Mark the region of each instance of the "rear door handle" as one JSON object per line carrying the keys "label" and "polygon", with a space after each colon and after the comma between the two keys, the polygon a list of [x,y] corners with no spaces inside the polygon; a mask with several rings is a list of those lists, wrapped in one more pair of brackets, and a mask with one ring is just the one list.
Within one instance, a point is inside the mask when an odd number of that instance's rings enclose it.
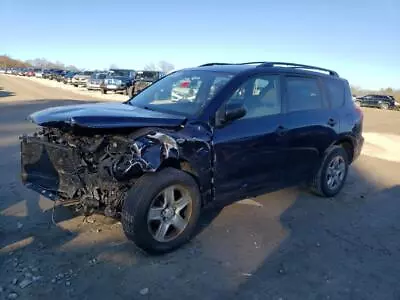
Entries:
{"label": "rear door handle", "polygon": [[327,123],[328,125],[332,127],[336,125],[337,123],[337,121],[332,118],[330,118]]}
{"label": "rear door handle", "polygon": [[279,125],[275,131],[275,133],[279,136],[283,136],[287,134],[288,130],[288,129],[281,125],[280,126]]}

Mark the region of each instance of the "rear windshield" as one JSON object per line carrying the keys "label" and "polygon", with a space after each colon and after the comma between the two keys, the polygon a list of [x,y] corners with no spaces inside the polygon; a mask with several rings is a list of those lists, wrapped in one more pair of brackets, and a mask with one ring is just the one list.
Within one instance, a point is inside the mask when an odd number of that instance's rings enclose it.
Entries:
{"label": "rear windshield", "polygon": [[157,72],[145,71],[140,71],[142,72],[138,72],[135,77],[136,80],[153,80],[157,79],[158,75],[158,73]]}
{"label": "rear windshield", "polygon": [[110,72],[109,76],[115,77],[116,76],[129,77],[131,76],[133,71],[129,70],[110,70]]}
{"label": "rear windshield", "polygon": [[106,74],[104,73],[94,73],[96,74],[92,74],[91,78],[94,79],[104,79],[106,78]]}

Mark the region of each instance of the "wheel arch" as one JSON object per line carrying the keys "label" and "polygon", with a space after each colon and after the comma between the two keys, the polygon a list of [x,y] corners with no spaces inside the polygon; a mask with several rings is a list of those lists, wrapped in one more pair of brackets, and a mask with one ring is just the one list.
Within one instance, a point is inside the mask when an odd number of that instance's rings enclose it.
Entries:
{"label": "wheel arch", "polygon": [[203,181],[199,173],[194,165],[190,161],[180,158],[181,159],[175,158],[169,158],[165,159],[156,171],[157,172],[163,169],[168,168],[174,168],[185,172],[188,174],[194,179],[198,186],[202,197],[202,204],[204,205],[209,202],[210,202],[211,192],[207,186]]}
{"label": "wheel arch", "polygon": [[342,137],[337,141],[333,144],[335,145],[342,146],[346,152],[348,156],[349,162],[349,164],[353,162],[355,146],[354,147],[354,142],[352,138],[347,136],[343,136],[345,137]]}

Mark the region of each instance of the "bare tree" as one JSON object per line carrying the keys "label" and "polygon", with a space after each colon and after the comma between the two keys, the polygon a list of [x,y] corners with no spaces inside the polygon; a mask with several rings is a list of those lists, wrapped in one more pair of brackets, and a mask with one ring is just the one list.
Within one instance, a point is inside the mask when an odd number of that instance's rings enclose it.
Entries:
{"label": "bare tree", "polygon": [[149,71],[155,71],[157,70],[156,65],[152,62],[150,63],[149,63],[144,66],[144,70]]}
{"label": "bare tree", "polygon": [[174,70],[174,65],[166,61],[159,61],[157,65],[153,62],[151,62],[147,64],[144,66],[144,70],[149,71],[161,71],[165,73],[169,73]]}
{"label": "bare tree", "polygon": [[174,70],[175,69],[174,65],[166,61],[160,61],[158,64],[160,70],[165,73],[167,74]]}
{"label": "bare tree", "polygon": [[73,65],[69,65],[65,67],[66,70],[71,71],[75,71],[75,72],[80,70],[75,66]]}

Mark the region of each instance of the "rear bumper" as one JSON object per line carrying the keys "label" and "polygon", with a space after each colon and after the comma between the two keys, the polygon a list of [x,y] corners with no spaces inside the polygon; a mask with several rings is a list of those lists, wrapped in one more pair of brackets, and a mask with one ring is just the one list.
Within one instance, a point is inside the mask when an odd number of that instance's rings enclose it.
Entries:
{"label": "rear bumper", "polygon": [[36,191],[51,199],[56,199],[61,195],[65,198],[72,199],[78,189],[83,187],[78,174],[78,168],[80,160],[77,154],[73,148],[57,145],[42,141],[41,139],[33,137],[25,136],[21,138],[21,177],[22,181],[27,187]]}
{"label": "rear bumper", "polygon": [[354,150],[353,161],[357,159],[361,154],[362,148],[364,144],[364,139],[361,135],[356,141],[355,145],[354,146]]}
{"label": "rear bumper", "polygon": [[85,86],[87,85],[87,82],[85,81],[71,81],[71,83],[72,85]]}
{"label": "rear bumper", "polygon": [[99,90],[101,89],[101,85],[99,84],[89,84],[89,82],[86,86],[88,90]]}
{"label": "rear bumper", "polygon": [[122,91],[127,89],[129,87],[125,85],[103,85],[103,87],[101,87],[105,90],[116,91]]}

